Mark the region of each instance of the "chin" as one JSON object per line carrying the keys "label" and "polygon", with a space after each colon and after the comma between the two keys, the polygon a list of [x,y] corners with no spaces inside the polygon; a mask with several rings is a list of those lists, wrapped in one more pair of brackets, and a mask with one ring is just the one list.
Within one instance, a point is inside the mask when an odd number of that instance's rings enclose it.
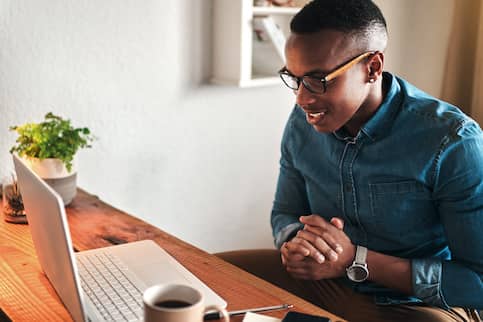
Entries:
{"label": "chin", "polygon": [[312,125],[315,130],[316,131],[320,133],[330,133],[335,131],[337,129],[333,129],[326,126],[314,125]]}

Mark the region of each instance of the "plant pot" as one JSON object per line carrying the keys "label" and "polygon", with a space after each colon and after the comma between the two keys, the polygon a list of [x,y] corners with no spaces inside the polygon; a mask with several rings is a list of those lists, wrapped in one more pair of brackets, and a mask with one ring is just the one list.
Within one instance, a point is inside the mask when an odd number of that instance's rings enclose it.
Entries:
{"label": "plant pot", "polygon": [[75,162],[73,164],[71,171],[67,170],[63,162],[59,159],[50,158],[42,159],[26,157],[24,158],[31,169],[57,192],[61,197],[65,205],[68,205],[76,195],[77,185],[76,186],[77,172]]}

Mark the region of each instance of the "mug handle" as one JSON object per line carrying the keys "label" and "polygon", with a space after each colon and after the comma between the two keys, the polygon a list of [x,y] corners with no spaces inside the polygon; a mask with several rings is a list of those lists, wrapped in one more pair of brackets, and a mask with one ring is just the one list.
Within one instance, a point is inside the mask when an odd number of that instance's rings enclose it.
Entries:
{"label": "mug handle", "polygon": [[218,306],[214,305],[210,306],[207,306],[204,311],[204,315],[205,314],[209,311],[216,311],[216,313],[211,313],[207,314],[210,315],[212,314],[217,316],[221,316],[225,322],[230,322],[230,320],[228,312],[224,309]]}

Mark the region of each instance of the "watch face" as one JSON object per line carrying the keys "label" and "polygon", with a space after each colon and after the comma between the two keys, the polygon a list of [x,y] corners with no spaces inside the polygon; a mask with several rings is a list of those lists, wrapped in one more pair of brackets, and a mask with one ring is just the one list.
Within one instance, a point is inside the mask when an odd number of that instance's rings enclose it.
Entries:
{"label": "watch face", "polygon": [[347,269],[347,275],[350,280],[357,282],[361,282],[366,280],[368,276],[368,271],[366,267],[362,265],[354,264],[356,265],[353,265]]}

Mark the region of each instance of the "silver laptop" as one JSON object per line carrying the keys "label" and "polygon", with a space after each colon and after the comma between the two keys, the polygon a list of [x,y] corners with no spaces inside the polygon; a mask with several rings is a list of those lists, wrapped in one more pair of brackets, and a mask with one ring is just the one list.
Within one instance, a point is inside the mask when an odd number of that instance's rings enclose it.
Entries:
{"label": "silver laptop", "polygon": [[139,321],[143,319],[142,293],[147,287],[159,283],[178,283],[192,285],[204,294],[206,306],[211,305],[226,307],[226,302],[154,242],[149,240],[135,242],[92,250],[74,253],[63,202],[59,195],[30,169],[17,155],[13,155],[14,163],[35,249],[41,266],[57,293],[75,321]]}

